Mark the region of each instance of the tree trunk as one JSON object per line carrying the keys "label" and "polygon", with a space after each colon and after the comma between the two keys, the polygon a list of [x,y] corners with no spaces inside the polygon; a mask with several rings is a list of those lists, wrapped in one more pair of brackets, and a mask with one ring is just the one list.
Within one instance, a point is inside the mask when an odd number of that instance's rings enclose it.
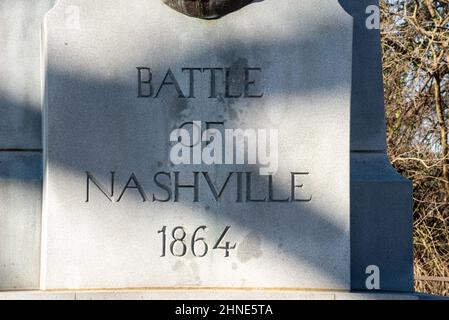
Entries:
{"label": "tree trunk", "polygon": [[445,201],[449,201],[449,160],[448,137],[448,130],[446,121],[445,116],[445,111],[441,94],[441,80],[439,74],[436,74],[434,78],[435,79],[434,83],[435,105],[438,120],[438,124],[440,133],[441,147],[441,155],[442,159],[443,175],[445,190]]}

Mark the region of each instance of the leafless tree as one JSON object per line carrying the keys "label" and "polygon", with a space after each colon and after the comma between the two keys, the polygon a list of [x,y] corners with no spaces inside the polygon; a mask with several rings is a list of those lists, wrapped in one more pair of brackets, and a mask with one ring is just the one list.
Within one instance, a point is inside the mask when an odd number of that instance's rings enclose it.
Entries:
{"label": "leafless tree", "polygon": [[[381,0],[383,58],[387,124],[387,136],[390,160],[399,172],[414,182],[414,237],[415,277],[449,277],[449,111],[449,0]],[[425,281],[419,280],[415,282],[417,291],[445,295],[449,295],[449,282],[439,281]]]}

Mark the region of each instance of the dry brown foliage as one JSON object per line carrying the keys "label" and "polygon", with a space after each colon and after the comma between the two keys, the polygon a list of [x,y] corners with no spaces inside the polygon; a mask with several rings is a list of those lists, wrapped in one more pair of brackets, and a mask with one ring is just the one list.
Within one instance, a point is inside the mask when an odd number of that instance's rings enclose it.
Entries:
{"label": "dry brown foliage", "polygon": [[[401,174],[413,181],[414,189],[414,253],[415,277],[449,277],[449,143],[448,139],[449,117],[449,0],[381,0],[382,24],[382,38],[387,128],[388,151],[391,162]],[[449,296],[449,282],[439,281],[417,280],[415,284],[416,291]]]}

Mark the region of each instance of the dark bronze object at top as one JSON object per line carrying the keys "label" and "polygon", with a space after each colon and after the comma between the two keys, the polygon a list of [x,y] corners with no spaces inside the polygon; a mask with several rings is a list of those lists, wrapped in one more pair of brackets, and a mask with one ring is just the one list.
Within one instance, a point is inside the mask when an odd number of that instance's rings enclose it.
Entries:
{"label": "dark bronze object at top", "polygon": [[234,11],[238,10],[254,1],[252,0],[161,0],[166,4],[172,8],[186,15],[198,18],[205,19],[216,19]]}

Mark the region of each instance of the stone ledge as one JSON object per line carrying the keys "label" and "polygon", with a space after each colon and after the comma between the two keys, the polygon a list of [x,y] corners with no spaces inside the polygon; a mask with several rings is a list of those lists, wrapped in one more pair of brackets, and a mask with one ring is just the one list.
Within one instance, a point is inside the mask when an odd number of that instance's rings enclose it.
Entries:
{"label": "stone ledge", "polygon": [[0,292],[0,300],[400,300],[445,299],[442,297],[438,297],[409,293],[367,293],[347,292],[325,291],[245,291],[219,290],[117,290],[106,290],[104,291],[16,291]]}

